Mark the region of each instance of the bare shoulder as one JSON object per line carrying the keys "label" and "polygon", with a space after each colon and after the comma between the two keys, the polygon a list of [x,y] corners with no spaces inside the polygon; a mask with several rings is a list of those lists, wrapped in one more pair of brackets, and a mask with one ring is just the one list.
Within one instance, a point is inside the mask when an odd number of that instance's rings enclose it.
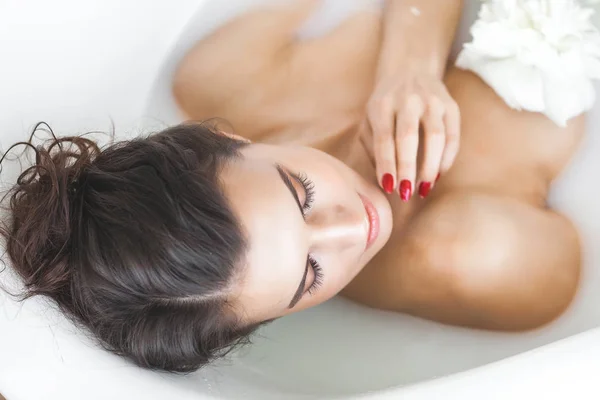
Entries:
{"label": "bare shoulder", "polygon": [[237,109],[246,108],[256,109],[258,105],[265,103],[265,97],[274,97],[284,81],[281,65],[286,62],[295,31],[319,2],[315,0],[295,0],[285,2],[269,3],[247,12],[233,19],[194,45],[181,61],[174,75],[172,87],[174,96],[184,114],[191,119],[204,119],[223,114],[224,110],[235,115]]}
{"label": "bare shoulder", "polygon": [[181,62],[174,77],[173,92],[181,110],[191,119],[203,119],[218,116],[230,121],[238,133],[256,141],[264,141],[295,138],[300,131],[303,136],[346,129],[363,113],[366,100],[372,89],[372,81],[377,59],[381,23],[379,14],[367,11],[353,14],[328,31],[314,38],[300,40],[296,35],[298,29],[319,1],[296,0],[283,2],[246,13],[195,45]]}
{"label": "bare shoulder", "polygon": [[557,135],[570,136],[582,134],[584,116],[573,118],[565,128],[559,126],[540,113],[516,110],[509,107],[501,97],[477,75],[470,71],[463,70],[453,66],[447,72],[444,79],[446,86],[461,108],[468,108],[465,113],[470,120],[488,120],[493,119],[497,121],[508,120],[511,124],[519,126],[521,132],[527,132],[531,135]]}
{"label": "bare shoulder", "polygon": [[[584,133],[585,123],[585,114],[571,119],[565,127],[558,126],[543,114],[512,109],[480,78],[472,72],[453,67],[446,73],[445,82],[449,92],[458,104],[461,114],[461,151],[458,163],[468,175],[473,170],[473,165],[479,161],[485,161],[485,166],[522,165],[527,164],[529,169],[537,169],[541,166],[548,171],[549,177],[554,177],[563,169],[579,146]],[[496,162],[488,161],[496,158]],[[481,157],[478,161],[477,156]]]}
{"label": "bare shoulder", "polygon": [[537,208],[519,201],[487,194],[462,191],[443,194],[432,198],[426,207],[414,218],[396,250],[390,253],[379,268],[377,287],[378,298],[363,294],[363,298],[353,297],[370,306],[404,312],[446,323],[486,329],[515,330],[532,329],[553,320],[565,310],[576,292],[580,269],[580,246],[576,230],[566,218],[549,210]]}

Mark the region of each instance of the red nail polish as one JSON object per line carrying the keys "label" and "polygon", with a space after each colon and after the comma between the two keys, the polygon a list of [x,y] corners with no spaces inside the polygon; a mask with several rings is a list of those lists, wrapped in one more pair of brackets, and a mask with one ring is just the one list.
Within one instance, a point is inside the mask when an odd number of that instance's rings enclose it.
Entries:
{"label": "red nail polish", "polygon": [[409,201],[412,195],[412,185],[410,181],[405,179],[401,181],[400,186],[400,196],[403,202],[404,201]]}
{"label": "red nail polish", "polygon": [[385,192],[389,194],[393,193],[394,185],[394,180],[392,175],[388,173],[387,173],[383,175],[382,182],[382,186]]}
{"label": "red nail polish", "polygon": [[437,182],[440,178],[440,175],[442,174],[438,173],[435,180],[436,184]]}
{"label": "red nail polish", "polygon": [[431,182],[422,182],[419,187],[419,193],[420,197],[425,198],[429,193],[431,189]]}

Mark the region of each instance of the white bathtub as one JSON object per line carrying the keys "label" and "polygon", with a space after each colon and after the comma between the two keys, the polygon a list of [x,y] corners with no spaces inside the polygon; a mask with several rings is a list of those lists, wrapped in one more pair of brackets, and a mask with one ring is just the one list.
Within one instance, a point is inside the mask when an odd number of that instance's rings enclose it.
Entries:
{"label": "white bathtub", "polygon": [[[321,306],[277,321],[260,332],[254,344],[224,361],[189,376],[174,376],[141,370],[97,348],[42,299],[35,298],[19,305],[0,291],[0,392],[9,400],[147,399],[310,399],[314,398],[431,399],[600,398],[600,240],[600,105],[589,116],[589,133],[585,144],[552,193],[552,203],[571,217],[579,226],[584,240],[585,266],[579,294],[570,308],[559,320],[544,329],[524,334],[503,334],[450,327],[402,315],[370,310],[337,298]],[[249,5],[252,0],[176,0],[0,0],[0,149],[26,137],[36,120],[47,120],[60,135],[110,128],[111,118],[120,138],[179,121],[169,93],[169,77],[178,59],[192,43],[225,18]],[[332,0],[310,26],[313,33],[340,18],[344,12],[336,6],[352,8],[355,1]],[[468,25],[478,1],[469,0],[460,37],[466,38]],[[6,271],[0,274],[3,284],[12,287],[15,281]]]}

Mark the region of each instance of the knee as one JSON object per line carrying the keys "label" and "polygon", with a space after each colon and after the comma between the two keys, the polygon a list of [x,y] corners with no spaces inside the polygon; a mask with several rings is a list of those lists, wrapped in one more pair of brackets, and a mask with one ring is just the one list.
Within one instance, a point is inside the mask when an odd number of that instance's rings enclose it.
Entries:
{"label": "knee", "polygon": [[522,231],[508,227],[502,229],[492,238],[466,238],[455,242],[450,263],[453,292],[468,312],[472,313],[473,321],[482,328],[518,331],[534,329],[553,321],[565,311],[576,294],[580,275],[580,253],[577,235],[570,222],[565,220],[560,223],[560,234],[555,238],[556,243],[543,243],[545,239],[533,236],[524,236]]}
{"label": "knee", "polygon": [[439,205],[436,218],[427,222],[427,235],[416,235],[413,241],[423,263],[427,280],[437,282],[445,294],[438,296],[436,302],[448,313],[447,322],[478,328],[517,331],[537,328],[557,318],[568,306],[576,293],[580,272],[580,247],[577,232],[570,221],[560,215],[519,203],[511,203],[482,196],[473,196]]}

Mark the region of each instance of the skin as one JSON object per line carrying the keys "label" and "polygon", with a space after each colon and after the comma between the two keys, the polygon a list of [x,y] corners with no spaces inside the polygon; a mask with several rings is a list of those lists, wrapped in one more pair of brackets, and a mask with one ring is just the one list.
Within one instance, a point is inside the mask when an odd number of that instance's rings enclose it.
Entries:
{"label": "skin", "polygon": [[[382,20],[380,48],[375,76],[375,84],[366,106],[366,126],[370,128],[372,148],[377,178],[382,188],[389,192],[397,190],[402,198],[408,200],[414,192],[423,195],[427,194],[438,173],[445,173],[452,165],[459,149],[460,115],[458,106],[447,90],[442,79],[444,74],[447,59],[463,2],[459,0],[389,0],[385,4]],[[419,143],[424,150],[419,164],[417,160]],[[419,136],[419,125],[424,129]]]}
{"label": "skin", "polygon": [[[379,187],[373,131],[366,126],[368,101],[373,93],[381,47],[382,18],[375,13],[360,13],[350,18],[325,37],[298,43],[289,33],[305,19],[307,10],[279,8],[255,10],[229,23],[196,45],[181,63],[174,80],[173,93],[187,118],[201,120],[220,115],[230,121],[238,134],[255,142],[243,151],[243,157],[227,165],[221,176],[222,186],[249,239],[250,248],[230,295],[236,310],[245,320],[254,322],[278,317],[321,303],[337,293],[372,307],[402,312],[450,324],[497,330],[524,330],[539,327],[560,315],[574,297],[580,272],[580,247],[577,232],[567,219],[546,206],[545,199],[551,182],[566,164],[577,147],[584,130],[584,116],[571,120],[566,128],[560,128],[540,114],[513,111],[475,75],[451,67],[443,77],[449,94],[461,109],[461,146],[455,161],[424,200],[416,196],[403,203],[397,193],[387,195]],[[304,217],[275,167],[277,163],[293,174],[305,174],[314,184],[314,201]],[[380,231],[376,241],[366,250],[366,211],[360,195],[370,199],[380,216]],[[288,307],[303,277],[309,255],[318,261],[323,273],[321,286],[309,291],[317,273],[310,265],[297,305]],[[301,184],[293,181],[301,207],[307,196]],[[423,140],[418,151],[423,154]]]}
{"label": "skin", "polygon": [[[243,158],[229,165],[221,175],[225,192],[242,223],[250,242],[250,249],[246,256],[244,271],[235,295],[237,309],[244,310],[244,316],[250,322],[257,322],[277,317],[318,304],[330,298],[348,284],[385,244],[392,230],[391,207],[380,190],[342,162],[325,153],[308,147],[276,146],[265,144],[254,144],[243,150]],[[361,196],[368,198],[378,210],[381,218],[380,235],[367,250],[368,220]],[[307,204],[307,193],[302,184],[294,178],[294,174],[304,174],[314,184],[314,199],[304,219],[298,203],[302,206]],[[315,272],[310,265],[306,268],[309,254],[323,267],[322,284],[309,291],[315,280]],[[287,175],[298,197],[298,202],[283,181],[281,174]],[[288,307],[299,286],[303,295],[294,307]],[[304,285],[300,285],[305,269],[307,273]],[[278,171],[275,165],[280,165],[283,171]]]}

